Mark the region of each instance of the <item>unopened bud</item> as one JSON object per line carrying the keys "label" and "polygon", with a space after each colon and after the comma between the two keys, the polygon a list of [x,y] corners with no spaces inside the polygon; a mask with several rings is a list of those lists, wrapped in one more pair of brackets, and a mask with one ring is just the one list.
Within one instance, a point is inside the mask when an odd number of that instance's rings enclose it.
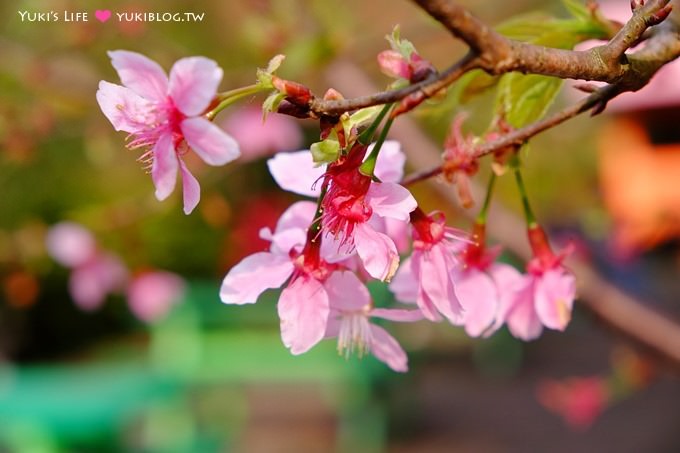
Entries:
{"label": "unopened bud", "polygon": [[299,83],[279,78],[278,76],[272,76],[272,84],[278,91],[285,94],[290,102],[297,105],[307,105],[312,98],[312,94],[309,88]]}
{"label": "unopened bud", "polygon": [[283,114],[303,119],[313,117],[313,115],[310,115],[310,108],[306,105],[301,105],[295,104],[287,100],[284,100],[280,102],[276,111],[281,114]]}

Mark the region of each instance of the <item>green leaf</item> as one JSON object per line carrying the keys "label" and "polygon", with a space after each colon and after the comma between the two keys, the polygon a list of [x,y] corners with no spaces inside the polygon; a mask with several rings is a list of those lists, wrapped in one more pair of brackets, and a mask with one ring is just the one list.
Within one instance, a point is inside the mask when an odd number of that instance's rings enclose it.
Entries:
{"label": "green leaf", "polygon": [[455,102],[459,104],[464,104],[468,102],[473,98],[496,86],[500,78],[489,74],[482,70],[477,69],[468,72],[457,81],[453,88],[452,96]]}
{"label": "green leaf", "polygon": [[400,34],[400,29],[399,25],[395,25],[391,35],[386,35],[385,37],[388,41],[392,49],[393,50],[400,53],[407,61],[410,59],[412,53],[416,52],[415,47],[410,41],[405,39],[401,39]]}
{"label": "green leaf", "polygon": [[383,107],[382,105],[378,105],[361,109],[349,116],[344,116],[340,118],[344,128],[345,137],[350,137],[353,128],[358,128],[364,125],[371,123],[378,114],[379,114]]}
{"label": "green leaf", "polygon": [[581,0],[562,0],[562,2],[565,7],[573,17],[582,21],[585,22],[592,20],[592,15],[590,10],[586,7],[585,3]]}
{"label": "green leaf", "polygon": [[268,113],[277,111],[279,105],[283,99],[285,99],[286,95],[285,93],[281,93],[278,91],[273,91],[265,100],[262,105],[263,115],[263,121],[265,120]]}
{"label": "green leaf", "polygon": [[516,73],[505,74],[501,79],[498,90],[497,101],[498,106],[505,115],[506,120],[514,127],[519,128],[531,123],[541,118],[554,101],[563,82],[561,78],[533,74],[527,75]]}
{"label": "green leaf", "polygon": [[[340,150],[340,145],[336,137],[335,139],[330,137],[325,140],[311,144],[310,150],[312,154],[313,160],[316,164],[329,163],[336,161],[339,156]],[[335,134],[331,134],[332,137]]]}

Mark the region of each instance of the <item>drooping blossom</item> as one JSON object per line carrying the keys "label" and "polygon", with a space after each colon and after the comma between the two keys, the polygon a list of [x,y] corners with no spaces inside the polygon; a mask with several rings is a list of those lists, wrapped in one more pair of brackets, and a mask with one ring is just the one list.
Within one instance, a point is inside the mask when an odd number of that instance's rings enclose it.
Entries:
{"label": "drooping blossom", "polygon": [[506,299],[500,309],[499,317],[504,320],[513,335],[524,340],[531,340],[537,338],[542,333],[543,327],[563,331],[569,323],[576,291],[574,275],[561,264],[569,250],[556,256],[552,251],[543,230],[539,225],[534,225],[529,228],[529,241],[532,247],[534,256],[527,265],[527,274],[522,277],[522,281],[517,285],[513,297]]}
{"label": "drooping blossom", "polygon": [[246,107],[233,111],[222,123],[223,128],[239,143],[242,160],[251,160],[270,155],[276,152],[298,149],[302,141],[302,132],[298,123],[288,116],[271,112],[264,123],[262,116],[262,109],[254,107]]}
{"label": "drooping blossom", "polygon": [[81,225],[71,222],[62,222],[52,227],[48,232],[46,239],[47,250],[51,257],[62,265],[71,269],[68,285],[69,291],[74,302],[83,310],[90,311],[99,308],[110,293],[121,292],[127,281],[127,269],[119,258],[114,254],[100,249],[91,233]]}
{"label": "drooping blossom", "polygon": [[390,179],[400,179],[404,160],[397,142],[385,142],[377,161],[375,174],[382,182],[374,182],[370,176],[362,174],[359,169],[366,155],[367,147],[356,143],[347,154],[328,166],[326,170],[314,166],[310,152],[280,153],[268,162],[270,172],[282,188],[302,195],[315,196],[323,184],[327,189],[323,202],[322,229],[326,236],[334,237],[344,246],[356,251],[368,273],[373,277],[382,280],[390,280],[398,266],[399,258],[394,240],[379,230],[380,219],[388,218],[407,223],[411,211],[418,205],[408,190]]}
{"label": "drooping blossom", "polygon": [[397,372],[404,372],[408,370],[406,354],[397,341],[383,328],[369,321],[371,317],[383,318],[393,321],[408,322],[417,321],[423,319],[422,313],[418,310],[374,308],[368,290],[354,273],[348,271],[334,272],[329,278],[329,286],[330,314],[325,335],[326,338],[338,338],[338,352],[346,357],[356,352],[360,357],[369,352]]}
{"label": "drooping blossom", "polygon": [[169,312],[172,307],[180,301],[185,289],[185,283],[183,279],[177,275],[173,273],[165,271],[148,271],[134,277],[129,284],[127,288],[127,298],[129,306],[133,314],[139,319],[146,322],[153,322],[162,318]]}
{"label": "drooping blossom", "polygon": [[474,203],[471,192],[469,178],[478,172],[479,167],[478,158],[475,153],[475,148],[474,137],[470,135],[466,136],[462,134],[462,125],[466,118],[466,114],[459,114],[452,123],[450,132],[444,144],[443,161],[443,173],[446,178],[455,184],[457,190],[457,194],[462,206],[466,208],[472,207]]}
{"label": "drooping blossom", "polygon": [[324,336],[329,315],[331,294],[338,294],[339,290],[334,289],[336,281],[330,277],[340,269],[339,265],[327,261],[322,257],[320,242],[305,232],[313,219],[316,208],[312,202],[299,202],[292,205],[280,218],[274,232],[264,229],[261,236],[271,241],[270,250],[253,254],[245,258],[230,270],[224,279],[220,291],[220,297],[223,302],[229,304],[241,304],[254,303],[265,290],[285,286],[281,293],[278,304],[278,312],[281,323],[281,334],[284,345],[290,349],[292,354],[301,354],[307,351],[320,341]]}
{"label": "drooping blossom", "polygon": [[464,311],[459,323],[464,326],[467,334],[474,337],[491,335],[503,324],[503,320],[500,316],[500,307],[507,305],[507,300],[511,300],[522,281],[522,274],[512,266],[495,261],[500,250],[495,247],[489,250],[485,244],[485,223],[475,223],[471,237],[471,241],[460,254],[461,265],[454,269],[456,284],[456,292]]}
{"label": "drooping blossom", "polygon": [[541,382],[537,389],[537,396],[540,403],[547,409],[563,417],[565,422],[571,427],[578,430],[584,430],[591,426],[607,407],[611,399],[611,393],[606,380],[598,376],[580,378],[574,377],[562,381],[548,380]]}
{"label": "drooping blossom", "polygon": [[456,292],[455,271],[460,265],[458,256],[467,240],[465,234],[445,225],[445,216],[439,212],[428,215],[418,208],[411,213],[411,222],[413,229],[413,255],[403,263],[390,285],[398,300],[405,302],[416,302],[425,317],[433,321],[441,321],[442,315],[453,323],[458,324],[463,320],[464,309]]}
{"label": "drooping blossom", "polygon": [[176,183],[177,171],[181,172],[183,188],[184,212],[188,215],[200,200],[200,185],[180,157],[191,149],[207,164],[217,166],[236,159],[240,154],[237,142],[203,115],[214,100],[223,72],[214,61],[203,57],[191,57],[178,60],[173,66],[168,77],[157,63],[142,55],[134,52],[119,50],[109,52],[112,64],[119,74],[123,86],[101,81],[96,97],[102,111],[116,130],[129,133],[128,148],[145,150],[139,160],[149,168],[156,189],[155,195],[158,200],[165,200],[173,191]]}

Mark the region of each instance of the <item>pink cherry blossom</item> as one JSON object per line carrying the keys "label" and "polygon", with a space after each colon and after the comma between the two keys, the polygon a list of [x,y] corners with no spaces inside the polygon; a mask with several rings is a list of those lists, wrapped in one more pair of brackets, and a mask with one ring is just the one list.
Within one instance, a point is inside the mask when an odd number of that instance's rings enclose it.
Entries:
{"label": "pink cherry blossom", "polygon": [[301,354],[309,350],[323,338],[330,310],[332,295],[339,292],[333,288],[334,282],[330,277],[341,267],[324,259],[320,242],[311,240],[306,233],[307,227],[311,224],[315,210],[314,204],[310,202],[298,202],[289,208],[281,217],[274,232],[265,229],[261,233],[263,238],[271,241],[270,251],[248,256],[231,269],[224,279],[220,291],[220,298],[224,303],[233,304],[254,303],[266,289],[282,287],[289,281],[282,291],[278,304],[278,313],[280,318],[282,341],[294,354]]}
{"label": "pink cherry blossom", "polygon": [[370,276],[383,280],[390,280],[398,266],[399,257],[393,240],[377,228],[373,217],[394,219],[403,222],[408,221],[410,212],[418,205],[408,190],[389,180],[397,180],[401,177],[404,160],[397,142],[386,142],[376,164],[376,177],[386,177],[377,183],[358,170],[365,157],[367,147],[355,143],[349,153],[330,165],[325,172],[320,167],[314,167],[310,152],[281,153],[268,162],[270,172],[282,188],[307,196],[315,196],[323,184],[328,188],[323,201],[322,227],[326,237],[334,237],[343,245],[355,250]]}
{"label": "pink cherry blossom", "polygon": [[558,255],[553,254],[547,242],[547,238],[540,226],[534,226],[529,229],[529,237],[535,257],[527,264],[527,273],[515,287],[512,297],[505,299],[501,305],[499,317],[505,321],[511,333],[516,337],[526,340],[533,340],[541,335],[543,327],[563,331],[570,321],[576,291],[575,276],[560,264],[568,251]]}
{"label": "pink cherry blossom", "polygon": [[222,124],[225,130],[239,143],[242,155],[241,160],[252,160],[281,151],[289,151],[299,147],[303,138],[300,126],[295,120],[287,116],[275,113],[270,113],[264,122],[262,116],[262,109],[253,106],[236,110],[228,116]]}
{"label": "pink cherry blossom", "polygon": [[494,262],[501,250],[496,247],[488,249],[485,242],[486,230],[485,223],[474,223],[470,241],[460,255],[462,263],[455,271],[457,284],[456,293],[464,310],[459,324],[464,326],[467,334],[473,337],[484,336],[489,336],[502,326],[504,320],[500,315],[501,307],[505,306],[505,301],[510,299],[515,295],[516,289],[522,282],[522,275],[514,268],[506,264]]}
{"label": "pink cherry blossom", "polygon": [[467,240],[464,234],[446,226],[443,214],[437,213],[428,216],[419,209],[411,212],[414,240],[412,256],[403,263],[390,287],[400,302],[416,302],[425,317],[433,321],[441,321],[442,315],[455,324],[462,323],[464,310],[456,292],[455,271],[460,265],[457,256]]}
{"label": "pink cherry blossom", "polygon": [[382,361],[395,371],[404,372],[408,370],[406,354],[399,344],[385,329],[370,322],[370,317],[377,317],[394,321],[411,322],[423,319],[422,313],[418,310],[374,308],[368,290],[353,273],[345,271],[333,273],[328,280],[329,296],[331,308],[325,338],[338,338],[338,352],[346,357],[356,352],[360,357],[369,352]]}
{"label": "pink cherry blossom", "polygon": [[112,64],[119,74],[123,86],[101,81],[96,97],[102,111],[116,129],[129,133],[128,149],[142,148],[146,150],[138,160],[149,167],[158,200],[164,200],[174,191],[178,170],[182,176],[184,199],[184,213],[189,214],[200,201],[200,185],[180,157],[191,148],[206,164],[217,166],[236,159],[240,154],[236,141],[212,122],[203,116],[215,97],[223,72],[214,61],[203,57],[180,58],[173,66],[168,77],[157,63],[142,55],[134,52],[120,50],[109,52]]}
{"label": "pink cherry blossom", "polygon": [[175,304],[179,302],[184,292],[185,284],[182,278],[173,273],[165,271],[149,271],[136,276],[132,280],[128,286],[127,291],[127,297],[129,306],[133,314],[139,319],[146,322],[154,322],[164,317]]}

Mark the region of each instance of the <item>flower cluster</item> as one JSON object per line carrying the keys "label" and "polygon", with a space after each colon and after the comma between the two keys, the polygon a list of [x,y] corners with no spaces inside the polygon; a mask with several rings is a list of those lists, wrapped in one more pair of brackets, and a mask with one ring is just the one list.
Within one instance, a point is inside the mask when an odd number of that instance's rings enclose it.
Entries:
{"label": "flower cluster", "polygon": [[[408,190],[398,184],[403,171],[404,156],[397,142],[386,141],[378,157],[373,178],[362,173],[361,165],[371,148],[355,143],[348,152],[326,168],[314,166],[310,151],[277,154],[268,163],[271,174],[283,189],[302,195],[319,197],[318,205],[306,200],[296,203],[283,214],[274,231],[262,230],[261,237],[271,242],[269,251],[248,256],[225,276],[220,294],[222,302],[233,304],[254,303],[266,289],[284,286],[278,305],[283,343],[295,354],[306,352],[324,338],[338,338],[338,350],[345,354],[370,352],[396,371],[406,371],[406,357],[402,349],[384,329],[369,322],[371,317],[403,322],[448,320],[451,324],[464,327],[470,336],[488,336],[506,323],[513,335],[526,340],[536,338],[544,327],[561,330],[566,327],[574,296],[573,276],[560,265],[562,258],[553,256],[547,243],[533,229],[529,234],[537,256],[528,266],[528,275],[523,275],[510,265],[494,262],[498,251],[484,249],[484,224],[477,224],[472,236],[447,226],[442,212],[427,214],[421,210]],[[409,308],[376,308],[365,285],[371,279],[387,281],[397,300]],[[400,266],[399,251],[407,252],[409,231],[412,253]]]}
{"label": "flower cluster", "polygon": [[146,322],[153,322],[165,316],[173,306],[181,300],[185,285],[183,279],[174,273],[160,270],[148,270],[136,273],[132,276],[120,258],[116,255],[99,247],[91,232],[79,224],[71,222],[62,222],[51,227],[46,238],[46,247],[49,254],[55,261],[71,270],[69,281],[69,291],[74,302],[81,310],[92,311],[100,308],[109,294],[125,294],[131,312],[140,320]]}
{"label": "flower cluster", "polygon": [[[325,338],[336,338],[342,355],[370,353],[398,372],[407,370],[407,356],[399,344],[384,328],[371,322],[373,318],[402,322],[445,320],[463,328],[471,337],[488,336],[506,324],[513,335],[526,341],[539,337],[544,327],[563,331],[570,320],[575,291],[574,276],[561,265],[566,253],[555,255],[525,202],[529,238],[534,254],[524,275],[510,265],[495,262],[499,251],[485,247],[485,219],[489,196],[471,235],[447,226],[443,212],[424,213],[409,190],[401,185],[405,157],[396,141],[385,141],[391,118],[375,144],[368,144],[391,106],[384,106],[379,114],[376,107],[321,120],[321,141],[305,151],[278,153],[267,162],[271,174],[282,189],[317,199],[317,203],[303,200],[292,205],[280,218],[274,230],[262,229],[260,237],[269,242],[269,249],[246,257],[228,272],[221,285],[220,298],[225,304],[252,304],[267,289],[282,288],[278,304],[282,341],[293,354],[303,354]],[[307,87],[274,75],[284,56],[274,57],[266,70],[258,70],[258,84],[218,94],[216,90],[223,73],[214,61],[199,56],[176,61],[168,78],[158,64],[141,55],[123,50],[108,53],[124,87],[101,81],[97,96],[101,109],[116,129],[129,132],[129,149],[144,148],[141,160],[149,165],[159,201],[173,192],[177,171],[182,173],[185,213],[191,212],[199,201],[199,186],[181,158],[190,149],[210,165],[222,165],[240,156],[238,143],[212,122],[217,112],[238,98],[273,89],[263,106],[266,113],[293,106],[303,114],[313,96]],[[124,272],[103,271],[117,261],[97,250],[92,239],[82,257],[61,257],[59,247],[54,247],[54,257],[74,270],[71,281],[75,301],[91,309],[125,280]],[[478,171],[477,138],[462,135],[462,115],[454,121],[443,155],[443,175],[456,184],[463,206],[472,206],[468,179]],[[389,39],[392,49],[381,53],[377,59],[384,72],[398,79],[396,84],[416,83],[434,70],[396,30]],[[407,304],[401,308],[377,307],[366,285],[371,279],[387,282],[397,301]],[[129,286],[130,300],[146,292],[165,293],[154,286],[157,279]],[[327,99],[341,99],[340,93],[329,91]],[[153,309],[140,316],[152,319]],[[526,197],[515,165],[521,193]],[[360,128],[373,121],[360,135]],[[390,115],[401,111],[397,105]]]}

